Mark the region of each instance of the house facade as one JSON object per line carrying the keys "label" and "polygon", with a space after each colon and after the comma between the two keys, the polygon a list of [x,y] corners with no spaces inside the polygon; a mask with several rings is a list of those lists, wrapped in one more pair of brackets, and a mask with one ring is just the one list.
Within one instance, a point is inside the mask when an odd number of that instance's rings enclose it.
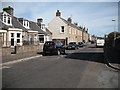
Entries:
{"label": "house facade", "polygon": [[[36,45],[40,43],[44,43],[46,41],[51,40],[52,34],[48,29],[48,28],[45,27],[45,24],[37,22],[35,22],[22,18],[18,18],[13,15],[14,13],[14,9],[12,7],[8,6],[9,7],[3,8],[3,12],[0,12],[0,24],[1,24],[0,28],[0,32],[2,36],[2,46],[5,47],[10,47],[8,46],[12,47],[17,46],[28,45],[32,45],[30,44]],[[41,24],[40,26],[38,25]]]}
{"label": "house facade", "polygon": [[51,30],[52,34],[52,40],[55,41],[59,40],[60,41],[64,44],[66,45],[70,42],[75,42],[73,41],[77,42],[81,42],[83,38],[82,37],[83,33],[82,35],[82,28],[79,27],[77,23],[73,24],[72,21],[71,17],[70,19],[69,17],[66,21],[65,19],[61,17],[61,12],[58,10],[57,9],[56,16],[56,17],[51,20],[48,25],[48,28]]}
{"label": "house facade", "polygon": [[43,19],[42,18],[38,18],[37,21],[37,25],[36,23],[37,27],[39,27],[38,37],[39,39],[39,43],[42,44],[43,44],[47,41],[51,41],[52,39],[52,34],[48,28],[47,29],[44,23],[43,24]]}
{"label": "house facade", "polygon": [[87,30],[84,26],[82,33],[82,39],[84,43],[85,41],[85,43],[89,41],[89,39],[88,28]]}
{"label": "house facade", "polygon": [[[0,32],[2,33],[2,41],[3,45],[2,43],[3,47],[9,47],[9,46],[13,47],[17,45],[22,45],[22,29],[14,27],[13,22],[13,17],[12,19],[13,16],[8,13],[4,11],[2,12],[0,12],[0,18],[1,28]],[[12,9],[10,6],[9,8],[12,10]]]}

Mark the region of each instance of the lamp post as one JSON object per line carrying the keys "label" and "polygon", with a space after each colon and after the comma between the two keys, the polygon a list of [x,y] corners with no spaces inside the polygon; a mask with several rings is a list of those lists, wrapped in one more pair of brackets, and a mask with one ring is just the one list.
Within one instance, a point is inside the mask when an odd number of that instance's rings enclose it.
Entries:
{"label": "lamp post", "polygon": [[116,37],[115,26],[115,21],[117,20],[112,20],[114,23],[114,38],[113,43],[113,47],[115,47],[115,41]]}

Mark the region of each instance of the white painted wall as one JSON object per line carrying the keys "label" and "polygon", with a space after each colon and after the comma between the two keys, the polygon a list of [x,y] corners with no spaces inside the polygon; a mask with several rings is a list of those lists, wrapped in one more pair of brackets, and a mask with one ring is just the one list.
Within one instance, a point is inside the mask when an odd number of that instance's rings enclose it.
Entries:
{"label": "white painted wall", "polygon": [[[18,29],[14,28],[15,29],[11,28],[9,29],[8,30],[8,42],[11,43],[11,37],[12,39],[11,34],[12,33],[14,33],[14,38],[13,36],[14,42],[14,46],[18,45],[22,46],[22,29]],[[20,33],[20,38],[17,38],[17,33]],[[17,39],[20,39],[20,43],[17,43]]]}
{"label": "white painted wall", "polygon": [[[48,25],[48,29],[51,30],[52,34],[52,39],[65,39],[67,34],[68,30],[67,31],[68,27],[67,24],[60,19],[60,17],[55,17]],[[64,33],[60,33],[61,26],[64,26]]]}

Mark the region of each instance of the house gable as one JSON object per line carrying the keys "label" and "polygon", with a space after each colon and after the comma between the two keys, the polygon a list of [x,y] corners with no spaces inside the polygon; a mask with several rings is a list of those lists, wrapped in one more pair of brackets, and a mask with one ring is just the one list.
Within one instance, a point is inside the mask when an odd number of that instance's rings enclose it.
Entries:
{"label": "house gable", "polygon": [[52,33],[54,30],[59,31],[60,31],[60,27],[63,26],[67,26],[67,22],[66,24],[60,17],[55,17],[55,19],[54,17],[52,21],[51,19],[51,21],[48,25],[48,27],[51,31]]}

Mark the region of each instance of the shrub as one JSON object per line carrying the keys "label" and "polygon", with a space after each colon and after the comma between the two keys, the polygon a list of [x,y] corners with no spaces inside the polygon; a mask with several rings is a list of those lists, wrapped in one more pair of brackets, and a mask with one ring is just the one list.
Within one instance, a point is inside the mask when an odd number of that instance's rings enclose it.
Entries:
{"label": "shrub", "polygon": [[[113,47],[114,39],[114,32],[111,32],[105,40],[105,47]],[[115,43],[115,47],[116,49],[120,49],[120,33],[119,32],[115,32],[116,34]]]}

